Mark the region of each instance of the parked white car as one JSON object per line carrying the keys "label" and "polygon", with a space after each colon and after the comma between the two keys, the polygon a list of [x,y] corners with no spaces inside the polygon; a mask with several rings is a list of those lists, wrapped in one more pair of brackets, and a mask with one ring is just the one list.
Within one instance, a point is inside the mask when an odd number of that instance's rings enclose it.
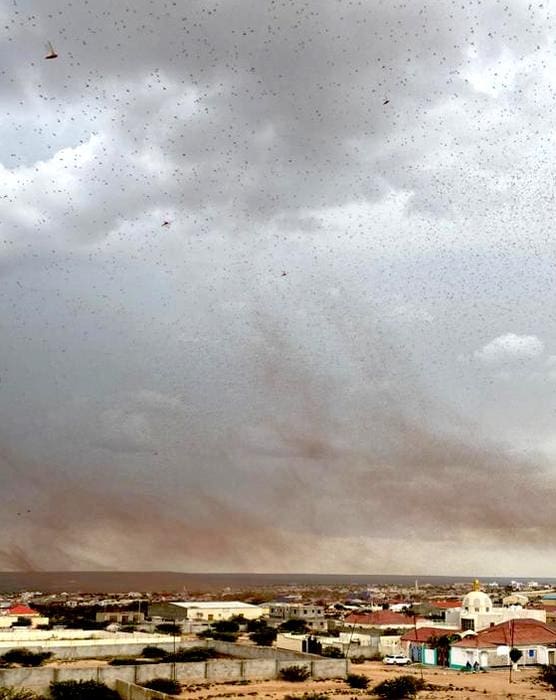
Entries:
{"label": "parked white car", "polygon": [[395,655],[386,655],[383,659],[383,663],[391,665],[399,665],[401,666],[411,664],[411,659],[406,656],[402,654],[397,654]]}

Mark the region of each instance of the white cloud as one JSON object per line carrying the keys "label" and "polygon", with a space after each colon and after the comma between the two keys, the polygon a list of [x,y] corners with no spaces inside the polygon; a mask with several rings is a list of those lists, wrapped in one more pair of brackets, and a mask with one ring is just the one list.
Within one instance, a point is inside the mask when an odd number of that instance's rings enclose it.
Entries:
{"label": "white cloud", "polygon": [[514,360],[525,360],[532,359],[541,355],[544,351],[544,343],[537,336],[525,335],[521,336],[513,333],[507,333],[492,340],[474,353],[475,357],[485,363],[495,363]]}

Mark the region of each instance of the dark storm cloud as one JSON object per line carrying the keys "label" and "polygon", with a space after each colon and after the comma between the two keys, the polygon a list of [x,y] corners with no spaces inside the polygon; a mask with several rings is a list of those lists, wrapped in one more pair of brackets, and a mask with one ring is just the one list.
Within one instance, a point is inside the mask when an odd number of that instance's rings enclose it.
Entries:
{"label": "dark storm cloud", "polygon": [[[89,567],[244,569],[428,570],[431,547],[454,573],[483,565],[477,539],[490,551],[491,566],[509,570],[516,552],[536,576],[545,561],[553,498],[552,363],[556,334],[550,300],[555,296],[548,233],[554,213],[550,10],[528,4],[339,2],[209,2],[57,3],[18,0],[1,8],[5,39],[0,50],[3,128],[0,206],[3,247],[0,257],[0,403],[3,495],[1,561],[6,568]],[[503,353],[484,363],[485,347],[508,349],[508,339],[540,350],[510,361]],[[516,549],[492,554],[510,532]],[[45,42],[52,41],[59,57],[43,61]]]}

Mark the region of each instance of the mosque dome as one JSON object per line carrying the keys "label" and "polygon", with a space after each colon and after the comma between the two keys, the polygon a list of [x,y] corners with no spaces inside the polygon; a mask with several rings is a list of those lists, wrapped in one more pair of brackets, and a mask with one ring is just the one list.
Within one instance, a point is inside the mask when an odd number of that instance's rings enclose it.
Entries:
{"label": "mosque dome", "polygon": [[487,613],[491,612],[493,606],[490,597],[485,593],[480,590],[480,585],[478,580],[475,580],[473,586],[473,590],[465,595],[462,601],[462,606],[464,613]]}

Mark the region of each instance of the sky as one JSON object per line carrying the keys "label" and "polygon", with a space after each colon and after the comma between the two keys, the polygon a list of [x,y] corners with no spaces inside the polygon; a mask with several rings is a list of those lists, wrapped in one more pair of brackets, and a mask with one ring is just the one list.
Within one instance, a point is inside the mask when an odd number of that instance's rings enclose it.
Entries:
{"label": "sky", "polygon": [[556,12],[547,2],[324,0],[121,0],[3,0],[0,4],[0,563],[0,570],[153,570],[553,576],[556,482],[555,156]]}

